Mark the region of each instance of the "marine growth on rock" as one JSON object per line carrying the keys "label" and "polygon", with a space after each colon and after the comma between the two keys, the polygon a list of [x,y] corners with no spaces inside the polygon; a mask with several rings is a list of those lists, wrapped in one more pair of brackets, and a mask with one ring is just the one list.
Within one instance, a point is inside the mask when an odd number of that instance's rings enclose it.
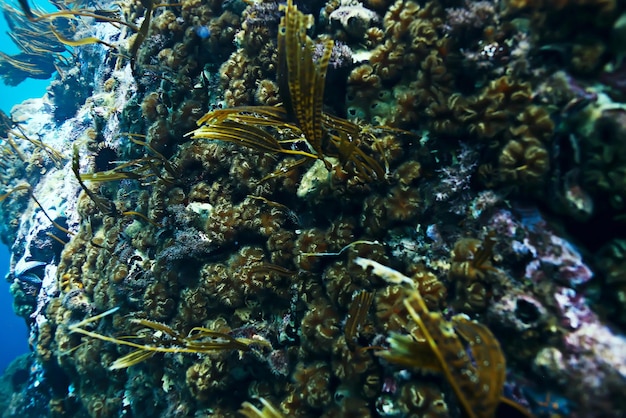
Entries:
{"label": "marine growth on rock", "polygon": [[10,286],[15,313],[27,322],[32,353],[9,369],[0,385],[13,383],[0,399],[2,417],[452,417],[621,417],[626,415],[626,262],[626,151],[622,138],[626,132],[622,35],[624,4],[604,1],[306,0],[51,1],[47,12],[24,0],[2,5],[18,55],[0,54],[0,78],[12,86],[28,78],[53,78],[45,96],[25,102],[0,115],[0,239],[11,248]]}

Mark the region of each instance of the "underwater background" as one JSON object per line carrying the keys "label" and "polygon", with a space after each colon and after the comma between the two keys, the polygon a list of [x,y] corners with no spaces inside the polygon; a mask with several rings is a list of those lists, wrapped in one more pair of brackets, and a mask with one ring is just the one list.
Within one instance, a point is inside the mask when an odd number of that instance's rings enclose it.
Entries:
{"label": "underwater background", "polygon": [[[11,41],[0,47],[0,77],[5,85],[0,116],[0,238],[9,248],[5,330],[17,345],[13,354],[1,347],[6,361],[30,347],[0,378],[1,417],[395,417],[482,418],[549,417],[626,417],[626,71],[626,0],[288,0],[187,0],[175,1],[50,0],[44,11],[28,0],[1,3]],[[7,99],[29,98],[12,108]]]}
{"label": "underwater background", "polygon": [[[0,371],[4,371],[11,361],[19,355],[28,352],[28,334],[24,320],[14,314],[12,306],[12,297],[9,292],[9,283],[3,280],[0,286],[0,315],[5,332],[2,349],[0,353]],[[9,115],[13,106],[30,98],[37,98],[43,96],[50,80],[39,80],[27,79],[18,86],[9,86],[0,82],[0,110]],[[15,54],[19,52],[19,48],[14,44],[8,35],[9,29],[6,21],[3,17],[0,21],[0,44],[4,53]],[[10,252],[6,245],[0,245],[0,276],[4,277],[9,271]],[[47,2],[38,2],[43,7],[51,7]]]}

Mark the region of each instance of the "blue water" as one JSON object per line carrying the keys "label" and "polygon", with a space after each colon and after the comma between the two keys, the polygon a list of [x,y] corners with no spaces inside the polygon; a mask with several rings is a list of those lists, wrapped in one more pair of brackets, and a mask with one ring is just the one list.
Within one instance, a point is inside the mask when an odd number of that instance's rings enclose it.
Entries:
{"label": "blue water", "polygon": [[[9,283],[4,279],[9,268],[9,260],[10,254],[7,247],[0,244],[0,323],[2,327],[2,334],[0,338],[2,345],[0,352],[0,374],[4,371],[7,365],[18,355],[28,352],[28,335],[25,321],[14,314],[12,307],[12,300],[9,290]],[[9,87],[0,82],[0,109],[9,115],[13,106],[29,98],[35,98],[43,96],[50,80],[27,80],[15,87]],[[18,48],[14,45],[7,34],[8,28],[5,19],[0,17],[0,50],[5,53],[14,54],[19,52]],[[46,2],[39,2],[45,7]]]}
{"label": "blue water", "polygon": [[[16,104],[30,98],[41,97],[45,92],[46,88],[49,84],[49,80],[34,80],[28,79],[16,87],[5,86],[0,80],[0,109],[9,115],[12,107]],[[7,54],[15,54],[20,52],[7,34],[8,27],[4,17],[0,17],[0,50]],[[48,10],[51,6],[45,7],[47,2],[38,2]],[[36,2],[31,2],[31,4],[36,4]]]}
{"label": "blue water", "polygon": [[2,285],[0,287],[0,315],[3,335],[0,338],[2,342],[2,348],[0,351],[0,373],[5,370],[6,366],[16,357],[21,354],[28,352],[28,334],[26,325],[24,320],[15,315],[12,308],[12,299],[9,290],[9,284],[4,279],[9,267],[9,252],[6,246],[0,244],[0,268]]}

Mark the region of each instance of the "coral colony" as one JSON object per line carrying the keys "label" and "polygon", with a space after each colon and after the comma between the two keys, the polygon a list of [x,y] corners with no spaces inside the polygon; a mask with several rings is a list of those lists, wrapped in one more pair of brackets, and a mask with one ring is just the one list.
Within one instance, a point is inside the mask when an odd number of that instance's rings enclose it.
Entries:
{"label": "coral colony", "polygon": [[44,12],[25,0],[1,3],[19,54],[0,54],[0,75],[6,84],[17,85],[26,78],[54,78],[44,98],[28,100],[0,118],[0,236],[13,252],[9,275],[15,312],[28,323],[32,353],[14,363],[3,376],[2,417],[251,417],[607,418],[626,416],[626,93],[626,5],[615,0],[501,1],[439,0],[208,0],[50,1],[56,12]]}

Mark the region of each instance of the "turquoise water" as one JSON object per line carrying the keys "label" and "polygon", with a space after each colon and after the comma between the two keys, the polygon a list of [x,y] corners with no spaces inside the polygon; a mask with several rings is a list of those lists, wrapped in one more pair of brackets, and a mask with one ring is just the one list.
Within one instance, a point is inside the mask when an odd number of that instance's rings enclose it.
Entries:
{"label": "turquoise water", "polygon": [[[0,374],[16,356],[28,351],[28,338],[27,329],[23,319],[16,316],[12,308],[12,299],[9,293],[9,283],[1,279],[0,292],[0,317],[2,321],[3,333],[2,337],[3,345],[0,354]],[[29,98],[37,98],[43,96],[50,80],[32,80],[28,79],[16,87],[7,86],[0,82],[0,109],[9,115],[13,106]],[[19,52],[18,48],[14,45],[7,34],[8,28],[3,16],[0,20],[0,51],[9,54],[14,54]],[[4,279],[9,267],[9,252],[7,247],[0,244],[0,275]]]}
{"label": "turquoise water", "polygon": [[[49,80],[36,80],[28,79],[16,87],[7,86],[0,82],[0,109],[9,115],[11,109],[15,104],[20,103],[26,99],[40,97],[45,93],[46,88],[49,84]],[[7,34],[8,29],[4,16],[0,20],[0,50],[7,54],[14,54],[20,52]]]}
{"label": "turquoise water", "polygon": [[[9,291],[9,285],[6,281],[2,280],[2,285],[0,289],[0,317],[2,318],[3,332],[2,341],[3,339],[3,346],[0,352],[0,372],[4,370],[9,363],[17,356],[28,351],[27,336],[27,329],[23,319],[16,316],[12,309],[12,300]],[[9,253],[7,247],[3,245],[0,248],[0,268],[3,278],[8,271],[9,263]]]}

